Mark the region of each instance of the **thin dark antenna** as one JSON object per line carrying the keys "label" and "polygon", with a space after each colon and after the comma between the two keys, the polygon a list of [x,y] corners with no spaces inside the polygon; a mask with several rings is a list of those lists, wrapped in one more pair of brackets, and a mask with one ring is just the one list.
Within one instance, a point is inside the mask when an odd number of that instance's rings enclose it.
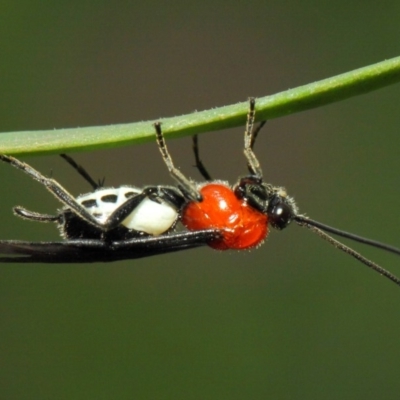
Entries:
{"label": "thin dark antenna", "polygon": [[318,228],[322,230],[351,240],[384,250],[395,254],[400,255],[400,249],[390,245],[374,240],[367,238],[329,226],[314,220],[308,218],[303,216],[297,216],[293,219],[301,224],[307,224]]}
{"label": "thin dark antenna", "polygon": [[80,165],[76,163],[74,159],[66,154],[60,154],[60,156],[68,162],[85,180],[92,186],[94,190],[96,190],[102,187],[104,183],[104,178],[102,181],[96,182],[93,179],[85,169]]}
{"label": "thin dark antenna", "polygon": [[400,254],[400,250],[390,246],[346,232],[339,230],[301,216],[295,216],[294,219],[299,225],[309,229],[338,249],[346,253],[355,258],[362,263],[390,280],[400,286],[400,279],[379,265],[363,256],[359,253],[335,239],[323,231],[323,229],[335,234],[366,244],[399,254]]}

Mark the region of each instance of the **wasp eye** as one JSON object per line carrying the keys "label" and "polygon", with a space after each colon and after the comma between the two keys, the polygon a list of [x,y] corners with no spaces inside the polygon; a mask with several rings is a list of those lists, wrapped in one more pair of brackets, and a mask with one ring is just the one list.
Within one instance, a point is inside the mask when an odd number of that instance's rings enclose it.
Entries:
{"label": "wasp eye", "polygon": [[293,208],[289,205],[279,195],[270,201],[267,212],[269,218],[269,222],[275,229],[281,230],[288,226],[294,217]]}

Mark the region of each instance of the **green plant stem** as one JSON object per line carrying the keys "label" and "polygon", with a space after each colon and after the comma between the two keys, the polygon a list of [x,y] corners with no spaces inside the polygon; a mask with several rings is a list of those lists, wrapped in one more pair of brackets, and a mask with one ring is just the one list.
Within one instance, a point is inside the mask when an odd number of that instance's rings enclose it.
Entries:
{"label": "green plant stem", "polygon": [[[369,92],[400,81],[400,56],[388,60],[300,87],[257,99],[256,115],[257,121],[271,119],[317,107]],[[68,152],[75,151],[87,151],[96,149],[130,145],[154,140],[154,132],[153,121],[93,127],[39,131],[8,132],[0,134],[0,153],[15,155],[32,155]],[[168,138],[178,137],[244,125],[248,108],[248,100],[237,104],[189,114],[177,117],[162,119],[163,129]]]}

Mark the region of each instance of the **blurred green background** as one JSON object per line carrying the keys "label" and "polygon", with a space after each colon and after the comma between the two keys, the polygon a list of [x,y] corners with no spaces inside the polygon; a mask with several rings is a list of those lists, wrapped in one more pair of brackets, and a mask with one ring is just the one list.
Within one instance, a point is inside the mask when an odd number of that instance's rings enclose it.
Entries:
{"label": "blurred green background", "polygon": [[[398,399],[400,391],[400,289],[300,227],[294,226],[283,232],[273,232],[261,249],[241,253],[217,252],[207,248],[135,261],[93,265],[0,265],[0,399],[307,399]],[[400,2],[297,1],[205,1],[199,2],[19,1],[1,5],[0,131],[35,130],[120,123],[156,119],[243,101],[249,96],[265,96],[400,55]],[[400,87],[395,85],[370,94],[269,122],[256,147],[267,180],[287,187],[304,213],[323,222],[399,246]],[[59,237],[55,227],[19,220],[12,215],[11,207],[17,203],[38,211],[52,213],[60,205],[37,183],[6,165],[0,165],[1,187],[1,239],[53,240]],[[154,143],[143,146],[74,155],[96,177],[105,177],[108,185],[172,183]],[[214,176],[234,182],[244,171],[242,128],[201,136],[202,158]],[[25,159],[45,174],[51,174],[74,194],[88,191],[88,186],[60,157],[51,156]],[[168,142],[176,163],[187,175],[200,179],[193,166],[190,138]],[[400,262],[395,256],[353,245],[395,273],[400,274]]]}

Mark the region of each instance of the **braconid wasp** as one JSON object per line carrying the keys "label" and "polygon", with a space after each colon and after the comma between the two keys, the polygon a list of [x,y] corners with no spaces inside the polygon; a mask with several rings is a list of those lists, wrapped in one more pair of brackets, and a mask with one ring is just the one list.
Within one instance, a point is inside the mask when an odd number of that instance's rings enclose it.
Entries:
{"label": "braconid wasp", "polygon": [[[0,258],[0,262],[33,262],[66,263],[105,262],[146,257],[207,245],[215,249],[224,250],[230,249],[243,250],[259,246],[268,235],[268,224],[279,230],[288,226],[292,221],[312,231],[331,244],[400,286],[400,279],[374,262],[330,236],[326,232],[388,251],[400,255],[400,249],[325,225],[300,214],[294,200],[288,196],[285,189],[264,182],[261,166],[253,150],[255,140],[265,121],[254,130],[255,112],[255,99],[251,97],[244,138],[244,152],[250,174],[241,178],[233,187],[222,181],[213,181],[200,159],[196,135],[193,139],[196,166],[207,182],[199,184],[191,181],[175,167],[167,149],[160,123],[155,123],[156,139],[164,161],[171,175],[177,182],[177,186],[150,186],[140,189],[130,186],[122,186],[118,188],[104,188],[102,182],[96,183],[85,170],[66,154],[61,155],[92,186],[93,191],[75,198],[53,179],[47,178],[28,165],[10,156],[0,155],[0,160],[10,164],[44,185],[64,206],[57,215],[38,214],[19,206],[14,207],[14,213],[19,217],[38,222],[56,222],[65,240],[56,242],[34,242],[11,240],[0,240],[0,254],[8,255]],[[186,231],[176,231],[175,227],[180,220]]]}

